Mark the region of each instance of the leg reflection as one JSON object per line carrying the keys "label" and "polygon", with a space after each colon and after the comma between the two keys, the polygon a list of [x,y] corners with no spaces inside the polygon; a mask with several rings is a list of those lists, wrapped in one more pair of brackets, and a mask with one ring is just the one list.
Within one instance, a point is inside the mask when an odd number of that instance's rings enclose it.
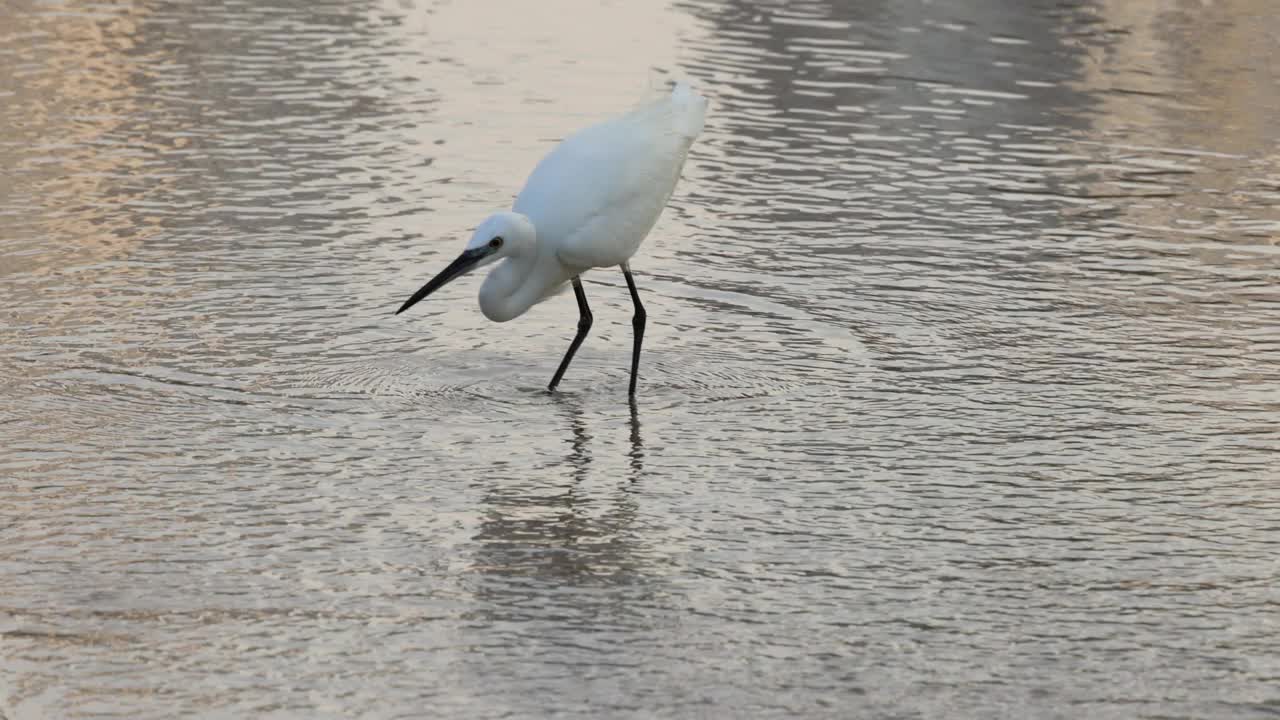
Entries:
{"label": "leg reflection", "polygon": [[566,460],[571,470],[575,484],[581,484],[586,478],[593,459],[588,444],[593,437],[588,431],[580,401],[573,396],[557,395],[553,396],[554,402],[567,412],[571,434],[569,441],[570,450]]}
{"label": "leg reflection", "polygon": [[630,442],[631,446],[629,455],[632,474],[631,481],[634,482],[640,478],[644,470],[643,462],[644,458],[643,442],[641,437],[640,428],[641,427],[636,400],[633,394],[630,398],[629,406],[630,412]]}
{"label": "leg reflection", "polygon": [[[590,446],[595,438],[586,419],[581,398],[571,394],[554,394],[551,401],[565,412],[567,417],[570,433],[568,440],[569,450],[564,460],[576,485],[580,485],[587,479],[594,457]],[[629,402],[629,447],[626,452],[630,480],[635,483],[644,473],[645,452],[637,401],[632,397]],[[596,415],[596,420],[604,426],[617,427],[606,419]]]}

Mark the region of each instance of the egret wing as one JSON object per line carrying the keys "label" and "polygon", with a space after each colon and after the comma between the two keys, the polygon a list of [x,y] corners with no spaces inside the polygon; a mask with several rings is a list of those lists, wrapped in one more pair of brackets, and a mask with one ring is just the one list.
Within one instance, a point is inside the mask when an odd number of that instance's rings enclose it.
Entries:
{"label": "egret wing", "polygon": [[614,120],[592,126],[567,138],[538,164],[516,201],[514,209],[530,218],[538,230],[539,244],[551,247],[564,265],[582,269],[618,265],[632,256],[658,218],[674,188],[690,144],[700,129],[706,102],[682,85],[675,93]]}

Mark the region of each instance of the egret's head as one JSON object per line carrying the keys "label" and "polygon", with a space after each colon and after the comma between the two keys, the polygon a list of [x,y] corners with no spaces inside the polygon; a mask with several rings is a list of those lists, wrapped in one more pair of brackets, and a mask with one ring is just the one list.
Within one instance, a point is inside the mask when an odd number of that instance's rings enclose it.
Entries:
{"label": "egret's head", "polygon": [[536,235],[532,222],[524,215],[512,212],[499,212],[488,217],[477,227],[463,252],[449,265],[408,299],[395,314],[403,312],[452,280],[501,259],[532,250],[534,246]]}

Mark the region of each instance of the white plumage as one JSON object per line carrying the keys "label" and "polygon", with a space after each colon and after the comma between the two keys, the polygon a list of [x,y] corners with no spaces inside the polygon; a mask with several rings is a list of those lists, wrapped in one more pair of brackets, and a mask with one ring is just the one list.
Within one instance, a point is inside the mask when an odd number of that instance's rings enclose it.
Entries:
{"label": "white plumage", "polygon": [[556,246],[560,261],[570,268],[582,269],[620,265],[633,255],[661,213],[675,187],[689,147],[701,131],[706,101],[682,83],[669,94],[619,117],[581,130],[565,139],[536,166],[516,200],[512,210],[531,218],[540,238]]}
{"label": "white plumage", "polygon": [[479,295],[480,309],[489,320],[503,322],[516,318],[572,281],[580,310],[579,332],[550,385],[554,389],[592,321],[579,276],[588,269],[618,265],[623,269],[636,309],[631,386],[633,394],[645,316],[627,264],[659,217],[677,183],[689,147],[702,130],[707,100],[681,82],[669,94],[645,104],[624,115],[586,128],[566,138],[538,163],[517,198],[512,210],[493,214],[478,226],[460,257],[416,293],[397,312],[402,312],[451,280],[490,263],[499,262],[483,283]]}

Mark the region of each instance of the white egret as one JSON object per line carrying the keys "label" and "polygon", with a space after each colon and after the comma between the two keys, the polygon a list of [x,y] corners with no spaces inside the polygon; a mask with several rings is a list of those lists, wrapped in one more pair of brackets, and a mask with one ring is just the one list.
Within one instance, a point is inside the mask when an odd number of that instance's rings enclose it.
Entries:
{"label": "white egret", "polygon": [[580,314],[577,331],[547,389],[553,392],[591,327],[593,319],[580,278],[588,269],[620,266],[634,304],[634,332],[629,394],[634,395],[646,316],[628,262],[655,223],[672,193],[691,144],[702,130],[707,101],[684,83],[678,83],[670,94],[643,105],[622,116],[591,126],[566,138],[538,163],[509,211],[495,213],[480,223],[461,255],[414,294],[396,312],[401,313],[457,277],[500,260],[479,289],[479,305],[485,317],[496,322],[510,321],[560,291],[566,282],[572,283]]}

